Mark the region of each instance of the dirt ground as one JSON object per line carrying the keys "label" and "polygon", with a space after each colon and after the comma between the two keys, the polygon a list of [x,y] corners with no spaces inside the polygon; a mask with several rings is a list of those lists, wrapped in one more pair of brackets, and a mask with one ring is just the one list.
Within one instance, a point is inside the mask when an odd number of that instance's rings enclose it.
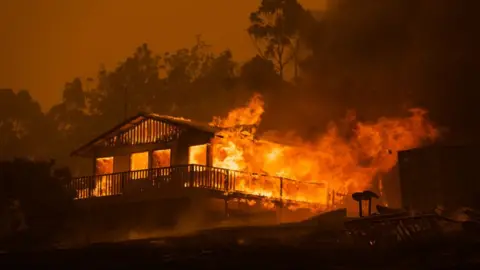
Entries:
{"label": "dirt ground", "polygon": [[76,249],[70,249],[29,253],[0,254],[0,268],[5,269],[15,267],[32,265],[57,266],[73,269],[81,268],[98,269],[121,269],[130,268],[134,269],[140,266],[159,266],[163,269],[179,269],[189,267],[197,269],[241,269],[258,267],[258,269],[452,269],[480,269],[480,243],[453,242],[433,243],[386,250],[359,249],[327,243],[308,246],[304,245],[285,245],[268,241],[246,244],[241,242],[225,244],[217,243],[202,243],[199,239],[195,240],[184,238],[173,241],[164,239],[128,241],[123,243],[109,244],[98,244]]}

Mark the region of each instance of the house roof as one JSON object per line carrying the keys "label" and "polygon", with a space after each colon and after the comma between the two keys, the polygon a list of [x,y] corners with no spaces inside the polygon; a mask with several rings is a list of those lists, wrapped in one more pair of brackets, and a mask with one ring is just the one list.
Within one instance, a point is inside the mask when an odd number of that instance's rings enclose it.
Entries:
{"label": "house roof", "polygon": [[178,117],[169,116],[165,115],[161,115],[150,113],[140,113],[132,117],[117,125],[111,129],[97,137],[91,141],[80,147],[71,153],[72,156],[81,155],[89,151],[93,147],[117,135],[129,130],[140,123],[148,119],[151,119],[173,125],[181,127],[191,128],[196,130],[213,134],[221,130],[220,128],[207,125],[208,124],[199,123],[191,120]]}

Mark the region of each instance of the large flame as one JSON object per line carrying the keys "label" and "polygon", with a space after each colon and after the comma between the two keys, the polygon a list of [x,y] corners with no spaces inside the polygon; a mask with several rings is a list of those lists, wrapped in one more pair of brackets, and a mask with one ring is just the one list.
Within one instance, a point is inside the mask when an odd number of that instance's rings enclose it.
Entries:
{"label": "large flame", "polygon": [[[264,112],[264,103],[260,95],[254,95],[246,106],[232,110],[225,119],[217,117],[209,124],[229,129],[221,132],[222,138],[216,138],[212,141],[213,147],[213,166],[228,169],[254,172],[303,181],[322,183],[327,183],[330,190],[343,193],[360,191],[370,187],[373,179],[378,174],[390,171],[397,162],[397,151],[418,147],[427,140],[435,140],[439,134],[432,124],[426,119],[426,111],[419,109],[410,109],[411,117],[401,118],[382,118],[373,123],[355,122],[355,115],[350,113],[346,119],[352,123],[352,134],[347,138],[340,136],[337,125],[331,124],[326,132],[314,141],[304,141],[297,138],[294,145],[283,145],[267,141],[260,138],[255,139],[256,129],[260,123]],[[299,189],[297,185],[295,199],[302,197],[305,201],[326,202],[327,198],[318,198],[319,193],[307,187]],[[260,190],[246,190],[250,193],[269,194],[265,187],[256,187]],[[242,188],[241,182],[236,188]]]}

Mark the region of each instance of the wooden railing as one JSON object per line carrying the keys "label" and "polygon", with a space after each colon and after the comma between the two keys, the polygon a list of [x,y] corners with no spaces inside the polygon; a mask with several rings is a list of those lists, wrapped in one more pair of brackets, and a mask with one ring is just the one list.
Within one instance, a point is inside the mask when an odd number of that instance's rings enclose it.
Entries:
{"label": "wooden railing", "polygon": [[267,197],[275,199],[315,203],[315,198],[324,198],[327,191],[324,183],[314,183],[300,181],[279,177],[225,169],[198,165],[182,165],[176,166],[143,170],[123,172],[103,175],[81,177],[73,179],[67,187],[76,193],[75,199],[84,199],[94,197],[110,196],[154,189],[168,188],[202,188],[224,192]]}

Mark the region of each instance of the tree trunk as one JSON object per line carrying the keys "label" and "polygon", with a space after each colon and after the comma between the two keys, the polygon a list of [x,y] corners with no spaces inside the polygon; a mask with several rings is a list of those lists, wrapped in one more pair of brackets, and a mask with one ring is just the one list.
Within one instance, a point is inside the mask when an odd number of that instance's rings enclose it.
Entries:
{"label": "tree trunk", "polygon": [[294,82],[297,83],[298,81],[298,53],[300,41],[300,39],[297,39],[296,42],[294,50],[294,69]]}

